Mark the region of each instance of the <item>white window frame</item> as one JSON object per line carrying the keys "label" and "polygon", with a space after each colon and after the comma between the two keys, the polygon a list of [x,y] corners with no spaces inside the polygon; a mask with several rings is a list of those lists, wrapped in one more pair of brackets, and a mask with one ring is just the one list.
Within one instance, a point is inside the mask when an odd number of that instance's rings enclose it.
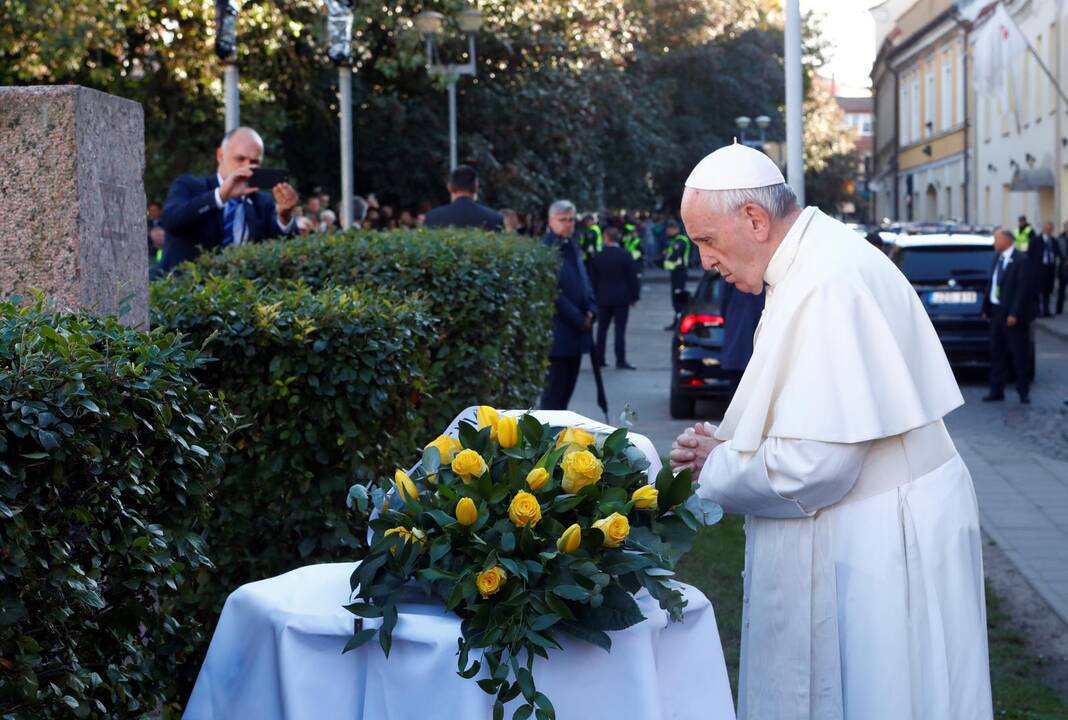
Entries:
{"label": "white window frame", "polygon": [[941,117],[941,130],[947,130],[954,125],[952,114],[954,104],[953,87],[953,69],[951,61],[951,47],[943,48],[942,58]]}

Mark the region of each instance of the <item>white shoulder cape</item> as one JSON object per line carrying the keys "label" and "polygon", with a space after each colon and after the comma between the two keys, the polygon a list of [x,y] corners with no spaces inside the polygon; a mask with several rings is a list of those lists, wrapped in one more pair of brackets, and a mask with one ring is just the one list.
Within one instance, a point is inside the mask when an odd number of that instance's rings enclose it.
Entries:
{"label": "white shoulder cape", "polygon": [[716,436],[741,452],[755,452],[767,436],[841,443],[857,443],[896,435],[935,422],[964,402],[936,333],[914,289],[889,259],[846,226],[816,210],[808,210],[798,222],[812,218],[799,238],[785,240],[778,252],[796,253],[786,272],[769,287],[767,306],[756,335],[753,355]]}

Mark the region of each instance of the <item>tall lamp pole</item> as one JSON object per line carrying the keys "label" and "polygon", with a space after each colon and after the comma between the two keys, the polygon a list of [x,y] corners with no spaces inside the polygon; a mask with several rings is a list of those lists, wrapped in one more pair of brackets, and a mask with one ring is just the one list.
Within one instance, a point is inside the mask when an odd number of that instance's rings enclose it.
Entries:
{"label": "tall lamp pole", "polygon": [[800,206],[805,207],[805,194],[802,139],[802,108],[803,96],[801,50],[801,19],[799,5],[799,0],[784,0],[786,7],[786,23],[784,45],[786,103],[786,134],[788,183],[795,193]]}
{"label": "tall lamp pole", "polygon": [[236,62],[237,39],[236,24],[239,9],[238,0],[216,0],[216,29],[215,50],[224,67],[224,90],[225,128],[227,133],[240,125],[239,87],[239,72]]}
{"label": "tall lamp pole", "polygon": [[413,21],[416,29],[424,38],[427,58],[426,69],[431,76],[439,75],[445,77],[448,85],[450,160],[450,171],[457,167],[457,160],[456,83],[460,76],[466,75],[477,76],[475,35],[481,27],[483,21],[481,13],[473,7],[469,7],[458,13],[457,22],[461,31],[467,35],[468,43],[468,62],[463,64],[443,64],[436,62],[436,36],[441,32],[445,19],[442,14],[434,11],[424,11],[415,16]]}
{"label": "tall lamp pole", "polygon": [[353,220],[353,206],[354,184],[352,96],[351,39],[353,18],[352,11],[353,0],[326,0],[328,16],[327,20],[328,56],[338,69],[339,89],[341,188],[341,228],[346,229],[351,227]]}

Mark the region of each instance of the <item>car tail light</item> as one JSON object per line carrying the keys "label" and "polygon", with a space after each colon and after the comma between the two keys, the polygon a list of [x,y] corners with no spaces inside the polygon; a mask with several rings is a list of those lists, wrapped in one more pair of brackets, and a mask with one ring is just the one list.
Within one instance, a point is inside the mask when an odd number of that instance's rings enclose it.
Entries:
{"label": "car tail light", "polygon": [[686,334],[692,331],[698,325],[705,326],[709,325],[714,326],[723,326],[724,320],[723,316],[708,314],[691,314],[683,317],[679,327],[680,334]]}
{"label": "car tail light", "polygon": [[685,384],[686,386],[695,387],[699,387],[704,386],[704,381],[700,379],[688,379]]}

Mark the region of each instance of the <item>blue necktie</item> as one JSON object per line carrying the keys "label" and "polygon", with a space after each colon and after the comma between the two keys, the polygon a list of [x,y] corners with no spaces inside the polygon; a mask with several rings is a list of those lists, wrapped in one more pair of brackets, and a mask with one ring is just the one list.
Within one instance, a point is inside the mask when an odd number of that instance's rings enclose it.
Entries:
{"label": "blue necktie", "polygon": [[233,243],[234,239],[234,227],[237,216],[237,210],[241,200],[235,199],[228,200],[224,207],[223,224],[223,239],[222,243],[224,246]]}

